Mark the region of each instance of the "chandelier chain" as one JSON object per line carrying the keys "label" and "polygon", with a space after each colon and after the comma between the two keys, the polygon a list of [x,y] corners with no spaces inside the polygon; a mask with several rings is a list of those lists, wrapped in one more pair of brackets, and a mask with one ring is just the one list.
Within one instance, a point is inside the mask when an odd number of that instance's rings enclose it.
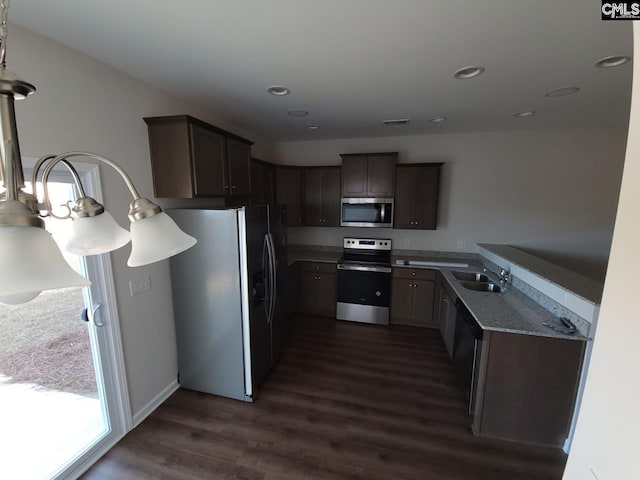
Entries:
{"label": "chandelier chain", "polygon": [[0,0],[0,63],[3,69],[6,67],[6,52],[7,30],[7,22],[10,0]]}

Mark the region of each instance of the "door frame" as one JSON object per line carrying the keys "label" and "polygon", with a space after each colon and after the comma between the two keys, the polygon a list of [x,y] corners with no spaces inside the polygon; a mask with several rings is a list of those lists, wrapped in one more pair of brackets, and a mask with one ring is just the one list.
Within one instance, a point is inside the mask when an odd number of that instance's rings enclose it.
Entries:
{"label": "door frame", "polygon": [[[103,326],[97,328],[91,311],[89,315],[90,319],[89,332],[92,344],[100,348],[92,349],[94,361],[98,361],[101,368],[96,369],[96,378],[100,395],[104,397],[103,412],[108,424],[109,432],[61,470],[53,478],[74,480],[79,477],[133,428],[133,422],[127,380],[121,333],[111,258],[109,254],[85,256],[81,266],[84,276],[93,271],[92,285],[83,289],[83,297],[86,305],[101,305],[95,316],[102,320]],[[74,161],[73,165],[81,179],[86,194],[102,202],[102,192],[99,165],[88,162]],[[67,182],[72,178],[66,169],[59,168],[51,172],[50,179]],[[30,180],[30,176],[37,159],[30,157],[24,157],[23,162],[25,169],[26,180]]]}

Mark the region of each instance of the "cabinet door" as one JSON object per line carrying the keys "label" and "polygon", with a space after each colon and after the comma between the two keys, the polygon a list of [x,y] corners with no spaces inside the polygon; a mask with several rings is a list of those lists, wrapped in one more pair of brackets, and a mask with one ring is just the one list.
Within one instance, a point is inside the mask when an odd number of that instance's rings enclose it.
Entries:
{"label": "cabinet door", "polygon": [[158,121],[154,119],[145,119],[148,125],[149,143],[155,197],[191,198],[195,195],[193,181],[193,163],[191,159],[191,132],[185,120],[181,119],[170,121]]}
{"label": "cabinet door", "polygon": [[336,316],[336,303],[337,299],[336,288],[336,275],[328,273],[321,273],[317,275],[318,279],[316,283],[317,293],[317,313],[326,316]]}
{"label": "cabinet door", "polygon": [[323,226],[323,171],[319,168],[305,168],[303,176],[304,180],[303,195],[303,224],[311,226]]}
{"label": "cabinet door", "polygon": [[446,345],[446,331],[447,325],[446,325],[448,309],[448,296],[444,288],[440,285],[437,289],[437,316],[440,332],[443,340]]}
{"label": "cabinet door", "polygon": [[438,324],[433,318],[433,311],[435,287],[434,281],[414,280],[412,310],[410,323],[413,325],[433,328],[437,328]]}
{"label": "cabinet door", "polygon": [[367,197],[367,156],[362,156],[353,156],[343,157],[341,171],[341,197]]}
{"label": "cabinet door", "polygon": [[229,173],[229,190],[231,195],[249,195],[251,191],[250,164],[251,156],[251,147],[246,144],[230,138],[227,138],[227,153]]}
{"label": "cabinet door", "polygon": [[275,168],[271,165],[265,165],[263,172],[263,181],[264,203],[270,205],[275,205],[275,192],[274,188],[275,182]]}
{"label": "cabinet door", "polygon": [[332,226],[336,227],[340,225],[340,210],[341,206],[340,197],[340,167],[328,167],[323,169],[322,180],[322,210],[323,226]]}
{"label": "cabinet door", "polygon": [[311,313],[316,311],[318,303],[318,290],[317,285],[319,276],[316,272],[302,271],[300,274],[300,310],[304,312]]}
{"label": "cabinet door", "polygon": [[258,205],[265,204],[265,191],[264,187],[265,179],[265,168],[261,162],[258,162],[253,159],[251,161],[251,204]]}
{"label": "cabinet door", "polygon": [[390,198],[394,196],[395,170],[396,157],[388,155],[373,155],[368,157],[367,168],[367,189],[366,196],[371,197],[386,197]]}
{"label": "cabinet door", "polygon": [[274,191],[273,186],[274,180],[273,167],[267,163],[251,159],[251,203],[256,205],[265,204],[269,205],[274,204]]}
{"label": "cabinet door", "polygon": [[297,226],[302,225],[302,169],[295,167],[285,167],[277,166],[275,169],[275,194],[276,204],[287,205],[287,226]]}
{"label": "cabinet door", "polygon": [[194,192],[195,196],[216,196],[225,194],[225,177],[227,173],[225,168],[226,150],[225,138],[221,135],[217,133],[206,129],[197,125],[190,125],[192,146],[192,159],[194,174]]}
{"label": "cabinet door", "polygon": [[299,261],[287,267],[287,283],[286,287],[287,309],[288,314],[292,315],[299,310],[300,303],[301,283]]}
{"label": "cabinet door", "polygon": [[446,321],[445,338],[445,342],[450,358],[453,359],[454,351],[455,332],[456,324],[456,311],[455,302],[447,293],[446,297],[448,304],[447,314]]}
{"label": "cabinet door", "polygon": [[414,219],[415,223],[414,228],[435,230],[437,222],[437,212],[439,188],[440,165],[426,166],[418,168],[416,173],[417,185],[414,205],[415,217]]}
{"label": "cabinet door", "polygon": [[414,286],[415,281],[403,278],[392,278],[392,291],[390,317],[390,323],[394,324],[404,324],[411,323]]}
{"label": "cabinet door", "polygon": [[394,213],[394,228],[403,228],[401,229],[415,228],[415,206],[416,184],[416,176],[417,172],[415,167],[399,166],[396,170]]}

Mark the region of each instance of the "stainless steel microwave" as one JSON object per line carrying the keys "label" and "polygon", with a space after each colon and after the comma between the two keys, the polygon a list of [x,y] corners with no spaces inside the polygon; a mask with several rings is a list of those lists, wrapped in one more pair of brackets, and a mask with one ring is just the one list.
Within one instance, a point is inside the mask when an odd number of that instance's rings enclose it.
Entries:
{"label": "stainless steel microwave", "polygon": [[393,225],[393,198],[341,198],[341,226],[364,227],[372,227],[391,228]]}

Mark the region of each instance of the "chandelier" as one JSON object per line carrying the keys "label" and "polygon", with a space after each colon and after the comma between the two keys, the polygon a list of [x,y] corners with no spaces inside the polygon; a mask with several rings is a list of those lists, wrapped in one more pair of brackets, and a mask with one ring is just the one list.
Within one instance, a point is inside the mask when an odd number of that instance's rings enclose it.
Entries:
{"label": "chandelier", "polygon": [[[0,195],[0,304],[20,304],[31,300],[44,290],[68,287],[82,287],[91,284],[88,280],[74,271],[66,262],[51,235],[45,230],[43,218],[72,219],[70,237],[65,249],[71,253],[79,255],[95,255],[113,251],[131,242],[131,252],[127,265],[132,267],[145,265],[171,257],[195,245],[196,239],[182,232],[169,216],[156,204],[140,196],[127,173],[115,162],[105,157],[87,152],[69,152],[58,155],[47,155],[39,159],[34,168],[31,180],[33,193],[26,192],[16,124],[14,100],[22,99],[35,92],[35,87],[6,69],[7,16],[10,0],[0,0],[0,184],[4,189]],[[70,160],[78,157],[87,158],[114,169],[122,178],[133,198],[129,209],[130,232],[120,227],[100,203],[85,194],[80,178]],[[67,204],[67,213],[63,215],[53,214],[50,200],[47,182],[52,169],[60,163],[71,172],[78,197],[72,207]],[[38,199],[35,188],[41,170],[42,174],[43,196]]]}

